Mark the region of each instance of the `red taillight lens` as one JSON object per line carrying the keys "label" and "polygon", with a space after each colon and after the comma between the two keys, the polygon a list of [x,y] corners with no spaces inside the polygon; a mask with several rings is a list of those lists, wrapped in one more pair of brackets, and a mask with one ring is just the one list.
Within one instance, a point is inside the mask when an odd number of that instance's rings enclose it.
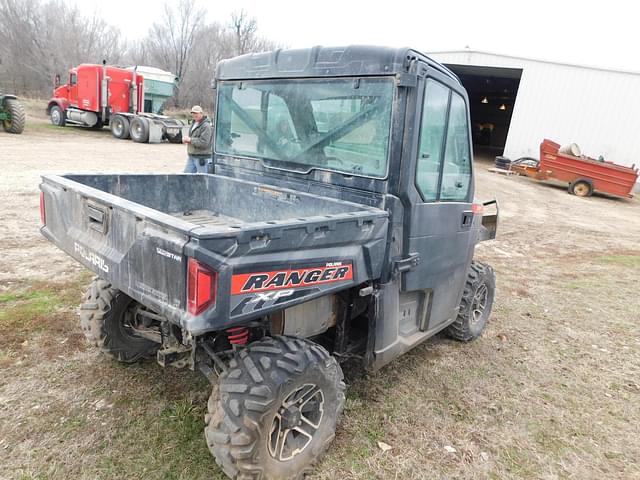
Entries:
{"label": "red taillight lens", "polygon": [[215,303],[216,298],[217,278],[217,273],[193,258],[189,258],[188,263],[187,294],[187,311],[193,315],[197,315]]}
{"label": "red taillight lens", "polygon": [[46,215],[45,208],[44,193],[42,190],[40,193],[40,217],[42,225],[46,225]]}
{"label": "red taillight lens", "polygon": [[478,204],[474,203],[473,205],[472,203],[472,213],[475,214],[482,214],[484,211],[484,207],[482,204]]}

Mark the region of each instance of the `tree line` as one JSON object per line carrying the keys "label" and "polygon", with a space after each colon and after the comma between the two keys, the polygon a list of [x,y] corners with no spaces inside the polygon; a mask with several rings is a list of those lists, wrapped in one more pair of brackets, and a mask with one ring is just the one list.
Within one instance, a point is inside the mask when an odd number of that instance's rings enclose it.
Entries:
{"label": "tree line", "polygon": [[209,91],[216,64],[222,59],[245,53],[269,50],[277,47],[275,43],[259,35],[257,20],[244,11],[234,13],[225,21],[205,22],[207,10],[199,5],[196,0],[182,0],[165,4],[160,17],[151,27],[144,38],[137,40],[124,40],[119,29],[97,16],[85,16],[76,6],[67,4],[60,0],[0,0],[0,92],[47,98],[51,95],[55,75],[60,74],[64,82],[68,69],[81,63],[101,63],[105,58],[108,64],[126,66],[141,65],[152,66],[173,72],[179,78],[172,104],[184,108],[196,102],[211,108],[212,94],[202,95]]}

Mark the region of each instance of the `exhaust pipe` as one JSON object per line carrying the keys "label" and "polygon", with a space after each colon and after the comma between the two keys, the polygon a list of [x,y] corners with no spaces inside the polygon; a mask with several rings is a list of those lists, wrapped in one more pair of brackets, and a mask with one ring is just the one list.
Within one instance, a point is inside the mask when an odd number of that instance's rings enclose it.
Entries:
{"label": "exhaust pipe", "polygon": [[138,112],[138,98],[137,75],[137,66],[135,66],[133,70],[131,88],[130,101],[131,99],[132,112],[130,113],[137,114]]}
{"label": "exhaust pipe", "polygon": [[106,60],[103,58],[102,65],[101,98],[102,121],[105,122],[106,120],[106,115],[108,103],[108,86],[107,73]]}

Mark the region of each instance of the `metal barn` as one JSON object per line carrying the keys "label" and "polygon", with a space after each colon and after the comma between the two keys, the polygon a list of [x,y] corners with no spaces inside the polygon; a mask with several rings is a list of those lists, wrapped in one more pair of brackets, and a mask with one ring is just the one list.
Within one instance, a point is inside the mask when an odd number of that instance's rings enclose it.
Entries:
{"label": "metal barn", "polygon": [[514,158],[539,156],[539,145],[545,137],[562,144],[577,143],[584,154],[597,158],[601,157],[625,165],[640,164],[640,72],[616,70],[510,56],[479,51],[465,50],[432,52],[431,57],[447,66],[459,76],[469,94],[475,150]]}

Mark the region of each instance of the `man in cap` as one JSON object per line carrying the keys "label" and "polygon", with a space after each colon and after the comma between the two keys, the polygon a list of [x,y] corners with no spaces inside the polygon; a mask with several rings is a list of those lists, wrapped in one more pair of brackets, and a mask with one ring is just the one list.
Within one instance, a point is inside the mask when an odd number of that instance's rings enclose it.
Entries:
{"label": "man in cap", "polygon": [[191,110],[193,122],[189,130],[189,135],[182,138],[182,143],[187,144],[188,159],[184,171],[186,173],[208,173],[209,167],[212,163],[212,151],[213,129],[211,122],[205,114],[201,106],[195,105]]}

